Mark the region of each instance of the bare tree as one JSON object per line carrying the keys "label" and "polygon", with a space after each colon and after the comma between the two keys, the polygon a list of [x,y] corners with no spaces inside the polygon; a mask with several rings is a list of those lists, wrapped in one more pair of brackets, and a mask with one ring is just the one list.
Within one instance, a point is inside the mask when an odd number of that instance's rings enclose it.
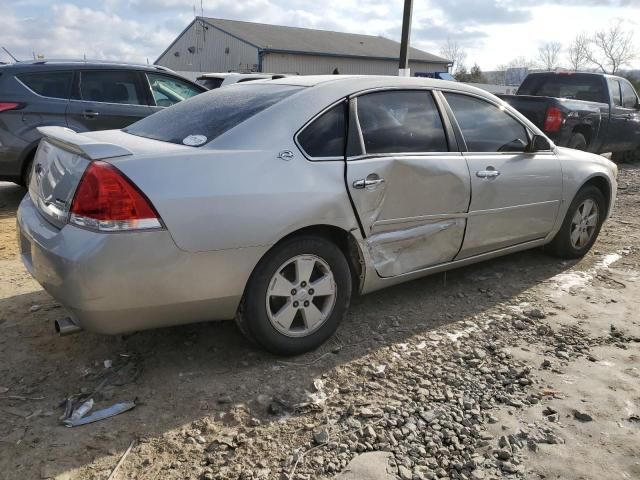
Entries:
{"label": "bare tree", "polygon": [[587,59],[596,66],[604,73],[616,74],[622,67],[636,58],[638,53],[634,44],[632,31],[626,31],[623,27],[621,20],[610,25],[608,29],[604,29],[599,31],[594,34],[590,42],[591,48],[587,50],[588,54]]}
{"label": "bare tree", "polygon": [[562,49],[562,45],[558,42],[549,42],[544,44],[539,48],[538,53],[538,58],[543,68],[549,71],[554,70],[559,66],[560,53]]}
{"label": "bare tree", "polygon": [[516,68],[523,68],[532,69],[537,67],[536,62],[523,56],[512,59],[507,65],[507,69]]}
{"label": "bare tree", "polygon": [[447,41],[441,45],[440,53],[443,57],[452,62],[452,71],[456,72],[462,68],[467,55],[465,49],[455,40],[450,37],[448,37]]}
{"label": "bare tree", "polygon": [[590,39],[586,34],[582,33],[582,34],[577,35],[567,50],[567,59],[571,69],[577,72],[585,69],[589,60]]}

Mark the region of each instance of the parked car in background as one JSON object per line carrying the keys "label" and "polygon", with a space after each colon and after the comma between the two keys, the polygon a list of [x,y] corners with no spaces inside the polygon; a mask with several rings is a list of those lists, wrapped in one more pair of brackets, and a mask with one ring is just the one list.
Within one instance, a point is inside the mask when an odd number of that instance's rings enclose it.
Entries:
{"label": "parked car in background", "polygon": [[209,73],[203,74],[197,77],[196,82],[209,90],[238,83],[257,80],[263,80],[283,78],[287,76],[286,74],[253,73],[246,73],[229,72],[225,73]]}
{"label": "parked car in background", "polygon": [[38,126],[63,126],[78,132],[123,128],[161,109],[201,93],[206,89],[173,73],[164,67],[106,62],[62,61],[29,61],[0,66],[0,179],[26,184],[34,154],[41,138]]}
{"label": "parked car in background", "polygon": [[125,129],[79,134],[61,127],[41,128],[44,138],[36,156],[33,179],[17,214],[22,259],[27,269],[71,315],[57,327],[62,332],[84,329],[110,334],[199,321],[236,318],[242,331],[265,348],[280,354],[296,354],[317,347],[333,334],[348,308],[352,293],[367,293],[408,280],[517,251],[543,246],[561,258],[579,258],[588,252],[614,206],[617,166],[601,156],[554,146],[534,124],[493,95],[460,83],[404,77],[302,76],[264,82],[241,83],[202,94],[142,120]]}
{"label": "parked car in background", "polygon": [[447,72],[415,72],[415,77],[438,79],[452,81],[457,81],[451,73]]}
{"label": "parked car in background", "polygon": [[629,81],[621,77],[595,73],[546,72],[529,74],[520,87],[516,95],[498,95],[504,100],[526,116],[558,145],[596,153],[613,152],[615,160],[640,160],[640,101],[637,93]]}

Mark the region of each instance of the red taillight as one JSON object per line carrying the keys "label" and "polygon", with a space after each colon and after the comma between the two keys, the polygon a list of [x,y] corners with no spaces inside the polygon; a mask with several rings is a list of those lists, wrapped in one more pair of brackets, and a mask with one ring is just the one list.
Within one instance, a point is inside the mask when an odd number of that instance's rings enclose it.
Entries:
{"label": "red taillight", "polygon": [[557,132],[561,129],[563,121],[563,113],[559,108],[555,107],[549,107],[547,110],[543,129],[547,132]]}
{"label": "red taillight", "polygon": [[20,103],[12,102],[1,102],[0,100],[0,112],[2,112],[16,109],[21,108],[22,105]]}
{"label": "red taillight", "polygon": [[116,231],[155,228],[162,228],[159,216],[150,202],[140,190],[114,166],[104,162],[94,161],[89,166],[85,172],[76,191],[70,210],[70,221],[77,225],[103,231]]}

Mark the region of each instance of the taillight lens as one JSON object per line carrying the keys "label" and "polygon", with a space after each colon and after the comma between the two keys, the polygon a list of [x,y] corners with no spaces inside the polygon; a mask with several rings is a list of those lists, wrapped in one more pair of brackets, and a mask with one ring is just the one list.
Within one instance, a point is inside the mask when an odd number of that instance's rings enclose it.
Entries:
{"label": "taillight lens", "polygon": [[544,131],[554,133],[560,131],[563,121],[563,113],[559,108],[555,107],[549,107],[547,110],[544,125]]}
{"label": "taillight lens", "polygon": [[105,162],[95,161],[89,165],[82,178],[74,196],[70,211],[70,222],[83,227],[103,231],[121,231],[162,228],[160,217],[147,197],[125,176],[115,167]]}
{"label": "taillight lens", "polygon": [[15,102],[4,102],[0,101],[0,112],[19,109],[20,108],[22,108],[22,104]]}

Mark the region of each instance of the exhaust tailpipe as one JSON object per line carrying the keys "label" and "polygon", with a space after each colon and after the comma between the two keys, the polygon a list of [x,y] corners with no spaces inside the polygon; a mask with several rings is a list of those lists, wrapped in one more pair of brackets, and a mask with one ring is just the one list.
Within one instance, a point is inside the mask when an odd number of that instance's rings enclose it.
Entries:
{"label": "exhaust tailpipe", "polygon": [[68,317],[66,317],[55,321],[55,329],[57,333],[61,336],[65,336],[80,332],[83,329],[76,324]]}

